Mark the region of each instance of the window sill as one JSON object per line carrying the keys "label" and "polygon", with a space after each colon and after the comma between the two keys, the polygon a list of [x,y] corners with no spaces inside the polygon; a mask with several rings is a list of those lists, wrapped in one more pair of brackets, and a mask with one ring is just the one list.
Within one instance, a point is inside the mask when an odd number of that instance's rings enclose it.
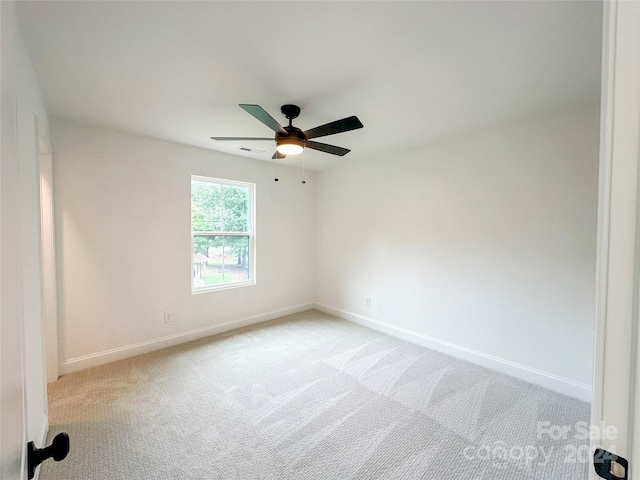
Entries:
{"label": "window sill", "polygon": [[243,287],[252,286],[256,283],[253,279],[248,281],[227,284],[207,286],[192,288],[191,293],[193,295],[218,291],[226,290]]}

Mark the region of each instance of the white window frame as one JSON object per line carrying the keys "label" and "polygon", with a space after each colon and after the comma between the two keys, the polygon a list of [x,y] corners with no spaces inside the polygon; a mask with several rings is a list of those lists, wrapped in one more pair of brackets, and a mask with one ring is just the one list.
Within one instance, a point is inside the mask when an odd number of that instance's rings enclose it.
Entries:
{"label": "white window frame", "polygon": [[[191,275],[191,294],[197,294],[228,289],[255,285],[256,281],[256,248],[255,195],[256,185],[253,183],[195,175],[191,175],[190,192],[191,192],[192,181],[207,182],[215,184],[236,186],[248,188],[249,192],[248,207],[249,205],[248,224],[248,231],[244,232],[193,232],[190,227],[191,248],[190,255]],[[249,279],[242,281],[218,284],[219,285],[208,285],[198,286],[194,285],[194,237],[196,233],[200,235],[245,236],[249,235]]]}

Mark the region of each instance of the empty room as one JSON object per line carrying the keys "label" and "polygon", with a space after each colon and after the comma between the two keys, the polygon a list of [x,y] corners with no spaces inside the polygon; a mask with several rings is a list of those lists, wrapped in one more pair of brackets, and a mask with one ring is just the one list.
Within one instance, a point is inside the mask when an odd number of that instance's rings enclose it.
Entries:
{"label": "empty room", "polygon": [[624,62],[625,19],[637,14],[637,3],[510,1],[357,2],[79,1],[2,1],[2,160],[0,228],[2,314],[2,479],[512,479],[630,478],[635,350],[637,299],[634,260],[636,173],[615,161],[628,137],[612,133],[635,117],[622,93],[635,81],[635,63]]}

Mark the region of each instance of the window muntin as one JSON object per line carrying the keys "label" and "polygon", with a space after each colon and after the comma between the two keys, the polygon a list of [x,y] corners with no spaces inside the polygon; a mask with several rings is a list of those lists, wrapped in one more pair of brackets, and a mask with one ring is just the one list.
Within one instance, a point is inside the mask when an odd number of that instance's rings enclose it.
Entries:
{"label": "window muntin", "polygon": [[191,176],[191,220],[192,242],[192,292],[196,293],[238,286],[255,284],[255,261],[254,206],[255,184],[205,177]]}

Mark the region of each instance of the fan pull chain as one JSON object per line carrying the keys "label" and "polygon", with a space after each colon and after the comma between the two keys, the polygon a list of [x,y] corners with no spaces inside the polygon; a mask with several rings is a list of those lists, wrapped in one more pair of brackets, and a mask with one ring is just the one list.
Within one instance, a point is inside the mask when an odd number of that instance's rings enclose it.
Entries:
{"label": "fan pull chain", "polygon": [[303,169],[302,182],[300,183],[305,184],[306,184],[305,177],[305,150],[303,150],[302,155],[302,165]]}

